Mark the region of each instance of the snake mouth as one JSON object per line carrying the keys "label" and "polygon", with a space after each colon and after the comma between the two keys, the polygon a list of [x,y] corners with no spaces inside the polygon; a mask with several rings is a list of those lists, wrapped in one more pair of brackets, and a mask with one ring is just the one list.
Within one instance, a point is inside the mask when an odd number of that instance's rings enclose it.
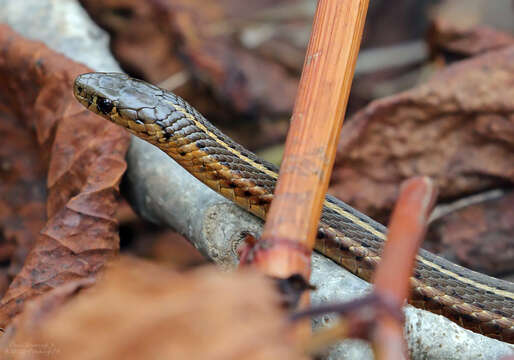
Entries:
{"label": "snake mouth", "polygon": [[87,80],[86,80],[84,75],[88,74],[83,74],[78,76],[74,81],[73,90],[73,94],[76,99],[85,107],[90,110],[96,110],[89,107],[95,102],[92,95],[87,93],[86,88],[87,90],[87,83],[86,85]]}
{"label": "snake mouth", "polygon": [[82,103],[88,100],[86,100],[84,94],[83,96],[84,89],[82,85],[79,80],[80,76],[75,79],[73,87],[73,93],[74,97]]}

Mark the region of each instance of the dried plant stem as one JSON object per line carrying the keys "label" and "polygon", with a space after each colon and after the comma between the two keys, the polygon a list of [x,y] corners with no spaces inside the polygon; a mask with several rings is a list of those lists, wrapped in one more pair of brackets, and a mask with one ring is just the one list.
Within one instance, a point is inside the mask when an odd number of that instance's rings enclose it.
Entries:
{"label": "dried plant stem", "polygon": [[[388,238],[385,244],[381,260],[377,267],[374,277],[374,290],[378,296],[384,297],[400,309],[405,304],[410,292],[410,279],[413,273],[416,255],[423,239],[427,226],[430,212],[435,202],[437,191],[432,181],[426,177],[418,177],[406,181],[403,185],[392,215],[388,233]],[[387,312],[383,312],[378,316],[376,325],[371,336],[372,343],[377,359],[381,360],[400,359],[407,359],[407,348],[403,333],[403,321]]]}
{"label": "dried plant stem", "polygon": [[266,246],[262,246],[256,251],[255,264],[266,273],[280,277],[285,277],[298,272],[308,278],[310,271],[310,254],[314,244],[315,236],[323,202],[335,156],[335,150],[345,112],[369,1],[365,0],[340,1],[336,0],[319,0],[308,48],[285,149],[285,153],[275,194],[261,240]]}

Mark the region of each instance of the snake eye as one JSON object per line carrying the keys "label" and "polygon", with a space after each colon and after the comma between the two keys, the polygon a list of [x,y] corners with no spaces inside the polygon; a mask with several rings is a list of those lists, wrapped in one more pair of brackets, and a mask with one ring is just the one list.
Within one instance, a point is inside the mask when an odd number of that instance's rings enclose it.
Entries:
{"label": "snake eye", "polygon": [[104,113],[102,114],[106,114],[110,113],[114,106],[112,102],[106,98],[98,97],[97,102],[97,106],[100,112]]}

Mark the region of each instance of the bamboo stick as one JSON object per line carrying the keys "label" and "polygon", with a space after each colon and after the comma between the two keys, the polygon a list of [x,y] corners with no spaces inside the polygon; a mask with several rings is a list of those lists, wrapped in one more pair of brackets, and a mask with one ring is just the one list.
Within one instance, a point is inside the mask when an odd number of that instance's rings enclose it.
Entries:
{"label": "bamboo stick", "polygon": [[302,274],[307,280],[310,273],[310,254],[313,247],[323,201],[334,161],[336,146],[343,120],[359,48],[369,0],[320,0],[315,15],[313,29],[308,47],[286,144],[284,157],[277,186],[261,239],[261,244],[267,244],[257,249],[254,264],[269,275],[285,277],[295,273]]}

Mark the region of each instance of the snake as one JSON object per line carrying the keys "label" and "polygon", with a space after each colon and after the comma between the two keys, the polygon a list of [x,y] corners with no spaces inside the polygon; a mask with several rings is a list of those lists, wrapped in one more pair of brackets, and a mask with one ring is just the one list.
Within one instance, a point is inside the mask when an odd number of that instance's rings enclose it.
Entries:
{"label": "snake", "polygon": [[[212,189],[265,221],[278,177],[278,167],[263,160],[224,134],[188,103],[174,93],[121,73],[95,73],[80,74],[73,83],[73,95],[87,109],[123,127],[136,136],[156,146],[177,162],[190,173]],[[414,306],[445,316],[465,328],[509,343],[514,343],[514,283],[494,278],[455,264],[421,248],[416,257],[416,265],[410,280],[412,292],[409,302]],[[314,249],[369,282],[380,257],[387,233],[386,227],[334,197],[327,194],[324,201]]]}

